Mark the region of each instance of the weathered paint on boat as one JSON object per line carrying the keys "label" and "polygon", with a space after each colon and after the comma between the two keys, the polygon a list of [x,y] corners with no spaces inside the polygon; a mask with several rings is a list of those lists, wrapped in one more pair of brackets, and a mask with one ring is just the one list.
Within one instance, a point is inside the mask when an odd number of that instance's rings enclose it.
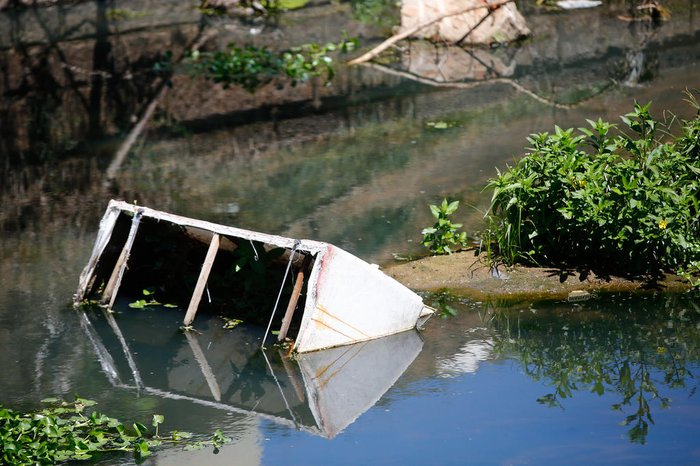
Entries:
{"label": "weathered paint on boat", "polygon": [[330,244],[325,244],[310,277],[310,289],[314,290],[308,296],[300,329],[296,343],[297,350],[301,352],[358,342],[396,333],[414,328],[425,307],[420,297],[378,269],[347,252]]}

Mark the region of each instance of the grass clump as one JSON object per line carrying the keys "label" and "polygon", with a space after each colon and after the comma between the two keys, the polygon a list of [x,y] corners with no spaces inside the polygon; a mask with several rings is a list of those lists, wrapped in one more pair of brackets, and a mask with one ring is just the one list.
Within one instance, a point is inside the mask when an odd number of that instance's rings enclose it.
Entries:
{"label": "grass clump", "polygon": [[[656,274],[660,271],[683,273],[697,272],[700,265],[700,112],[691,120],[679,120],[673,117],[663,122],[656,121],[649,113],[650,105],[635,104],[634,110],[622,117],[624,131],[610,122],[588,120],[589,127],[577,130],[556,128],[554,134],[545,133],[533,134],[527,139],[531,145],[525,157],[488,182],[487,189],[493,190],[485,242],[490,258],[511,265],[517,262],[535,265],[586,267],[616,273],[639,274]],[[688,102],[699,112],[700,106],[692,93],[688,92]],[[680,123],[680,136],[671,136],[670,130],[675,121]]]}

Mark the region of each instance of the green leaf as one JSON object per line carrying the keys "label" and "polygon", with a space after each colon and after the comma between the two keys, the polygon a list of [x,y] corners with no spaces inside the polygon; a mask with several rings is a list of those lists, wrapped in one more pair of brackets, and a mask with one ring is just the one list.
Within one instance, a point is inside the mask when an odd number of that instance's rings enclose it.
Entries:
{"label": "green leaf", "polygon": [[192,437],[192,433],[186,432],[173,431],[171,434],[173,440],[177,440],[188,439]]}
{"label": "green leaf", "polygon": [[129,307],[132,308],[142,309],[146,307],[147,305],[146,301],[143,299],[141,299],[136,301],[128,304]]}
{"label": "green leaf", "polygon": [[431,212],[434,217],[439,218],[440,216],[440,209],[435,205],[430,205],[429,208]]}
{"label": "green leaf", "polygon": [[143,436],[143,434],[147,432],[147,430],[146,426],[140,423],[136,422],[132,426],[136,433],[137,437],[139,437]]}
{"label": "green leaf", "polygon": [[457,209],[459,205],[459,201],[453,201],[447,206],[446,213],[447,215],[454,213]]}
{"label": "green leaf", "polygon": [[154,414],[152,420],[152,424],[155,428],[156,427],[164,422],[164,416],[159,414]]}
{"label": "green leaf", "polygon": [[134,452],[135,457],[139,459],[145,458],[151,455],[151,453],[149,449],[148,442],[144,440],[142,440],[135,445]]}

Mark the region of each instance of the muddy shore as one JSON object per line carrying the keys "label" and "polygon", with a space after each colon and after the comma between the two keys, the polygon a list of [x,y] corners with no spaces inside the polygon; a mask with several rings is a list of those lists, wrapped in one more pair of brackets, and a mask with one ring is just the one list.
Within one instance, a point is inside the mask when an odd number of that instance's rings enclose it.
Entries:
{"label": "muddy shore", "polygon": [[427,257],[386,267],[383,272],[417,292],[432,292],[448,290],[453,294],[479,300],[525,300],[576,299],[577,293],[584,291],[589,293],[604,292],[648,292],[652,291],[681,292],[690,290],[690,285],[677,276],[668,274],[656,278],[644,277],[625,277],[610,275],[598,275],[589,271],[570,269],[525,267],[519,266],[508,268],[501,266],[494,270],[489,267],[484,257],[475,255],[474,251],[465,251],[449,255]]}

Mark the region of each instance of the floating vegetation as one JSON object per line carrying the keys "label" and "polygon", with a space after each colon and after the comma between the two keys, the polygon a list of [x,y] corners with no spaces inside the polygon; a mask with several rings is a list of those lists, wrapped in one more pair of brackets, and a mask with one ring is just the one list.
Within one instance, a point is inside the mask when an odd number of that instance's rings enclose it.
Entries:
{"label": "floating vegetation", "polygon": [[239,325],[244,322],[243,321],[239,319],[224,317],[226,316],[221,316],[221,319],[224,321],[223,328],[228,329],[234,329]]}
{"label": "floating vegetation", "polygon": [[455,121],[451,121],[440,120],[436,121],[430,121],[426,122],[426,128],[434,130],[443,130],[456,127],[459,124]]}
{"label": "floating vegetation", "polygon": [[231,440],[218,429],[208,440],[194,440],[191,433],[174,431],[166,435],[161,435],[158,428],[164,421],[164,416],[154,413],[151,424],[154,432],[149,434],[149,428],[136,421],[130,427],[116,419],[107,416],[94,409],[95,401],[78,398],[71,402],[62,401],[55,398],[42,400],[48,406],[36,412],[20,413],[0,406],[0,463],[18,465],[41,464],[53,464],[71,461],[94,459],[98,454],[127,452],[133,454],[138,462],[152,454],[152,449],[166,444],[183,446],[187,450],[199,449],[212,445],[216,451]]}
{"label": "floating vegetation", "polygon": [[162,306],[168,308],[177,308],[177,305],[171,304],[163,304],[155,300],[154,297],[155,292],[152,288],[142,289],[143,296],[149,299],[140,299],[131,303],[129,303],[129,307],[133,308],[142,309],[148,306]]}

